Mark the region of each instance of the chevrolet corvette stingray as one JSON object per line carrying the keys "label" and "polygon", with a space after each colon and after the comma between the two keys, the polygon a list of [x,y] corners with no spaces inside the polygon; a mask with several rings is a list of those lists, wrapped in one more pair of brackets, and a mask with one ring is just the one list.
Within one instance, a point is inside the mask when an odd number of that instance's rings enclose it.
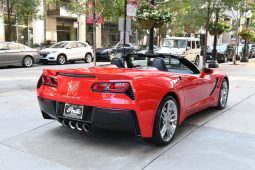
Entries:
{"label": "chevrolet corvette stingray", "polygon": [[[42,75],[38,81],[37,90],[38,100],[42,114],[45,119],[55,119],[67,127],[81,131],[89,132],[95,128],[100,128],[131,132],[158,145],[163,146],[169,144],[174,137],[177,127],[189,116],[208,107],[216,107],[223,110],[226,107],[229,89],[229,81],[227,75],[217,70],[206,68],[201,70],[185,58],[171,55],[157,54],[153,55],[135,54],[124,56],[124,61],[119,58],[112,59],[111,64],[95,67],[75,69],[57,70],[44,69]],[[132,55],[139,55],[147,60],[131,61]]]}

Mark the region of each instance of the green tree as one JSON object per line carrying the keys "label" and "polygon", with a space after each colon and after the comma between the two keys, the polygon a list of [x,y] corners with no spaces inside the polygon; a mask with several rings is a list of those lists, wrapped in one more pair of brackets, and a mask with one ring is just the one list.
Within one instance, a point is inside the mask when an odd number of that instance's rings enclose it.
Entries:
{"label": "green tree", "polygon": [[38,0],[2,0],[0,1],[5,7],[6,5],[6,11],[3,12],[7,14],[4,16],[7,26],[8,33],[6,37],[7,42],[8,41],[11,41],[11,39],[13,31],[13,25],[17,22],[25,22],[28,26],[28,23],[32,21],[34,19],[38,18],[38,14],[40,3],[40,1]]}

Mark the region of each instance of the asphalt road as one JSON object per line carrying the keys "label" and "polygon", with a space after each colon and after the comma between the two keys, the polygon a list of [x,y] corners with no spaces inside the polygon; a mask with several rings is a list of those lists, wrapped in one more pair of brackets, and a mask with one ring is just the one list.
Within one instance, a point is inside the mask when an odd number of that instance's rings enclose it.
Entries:
{"label": "asphalt road", "polygon": [[31,68],[0,68],[0,161],[1,169],[5,170],[14,169],[38,169],[62,170],[67,169],[138,169],[164,169],[185,170],[189,169],[200,170],[234,170],[255,169],[255,111],[253,107],[255,99],[255,60],[250,60],[250,63],[241,64],[233,66],[231,63],[221,64],[219,69],[228,73],[230,80],[230,93],[227,108],[221,111],[214,109],[208,109],[197,114],[187,119],[180,127],[174,140],[169,146],[163,147],[157,147],[147,143],[138,137],[119,132],[97,130],[94,134],[86,134],[63,127],[58,122],[50,120],[44,120],[41,115],[37,101],[35,88],[38,79],[41,73],[43,68],[70,68],[87,67],[93,65],[81,63],[62,66],[53,65],[45,66],[39,66]]}

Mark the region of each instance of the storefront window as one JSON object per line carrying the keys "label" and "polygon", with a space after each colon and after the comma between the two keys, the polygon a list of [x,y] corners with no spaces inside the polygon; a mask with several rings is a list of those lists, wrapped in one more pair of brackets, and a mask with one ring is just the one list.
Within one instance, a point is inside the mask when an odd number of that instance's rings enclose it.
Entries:
{"label": "storefront window", "polygon": [[76,19],[57,18],[57,39],[58,43],[60,41],[72,41],[77,40],[77,29],[73,27],[73,23],[77,21]]}

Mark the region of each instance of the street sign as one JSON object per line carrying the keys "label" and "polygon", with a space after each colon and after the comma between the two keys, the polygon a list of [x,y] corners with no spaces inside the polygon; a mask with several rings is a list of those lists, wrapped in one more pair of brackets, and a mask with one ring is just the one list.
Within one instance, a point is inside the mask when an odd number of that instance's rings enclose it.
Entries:
{"label": "street sign", "polygon": [[[119,18],[119,31],[124,31],[124,18]],[[126,30],[127,32],[131,31],[131,20],[132,19],[128,18],[126,20]]]}
{"label": "street sign", "polygon": [[137,7],[137,3],[133,1],[129,1],[131,2],[128,2],[127,7],[127,16],[132,17],[136,17]]}

